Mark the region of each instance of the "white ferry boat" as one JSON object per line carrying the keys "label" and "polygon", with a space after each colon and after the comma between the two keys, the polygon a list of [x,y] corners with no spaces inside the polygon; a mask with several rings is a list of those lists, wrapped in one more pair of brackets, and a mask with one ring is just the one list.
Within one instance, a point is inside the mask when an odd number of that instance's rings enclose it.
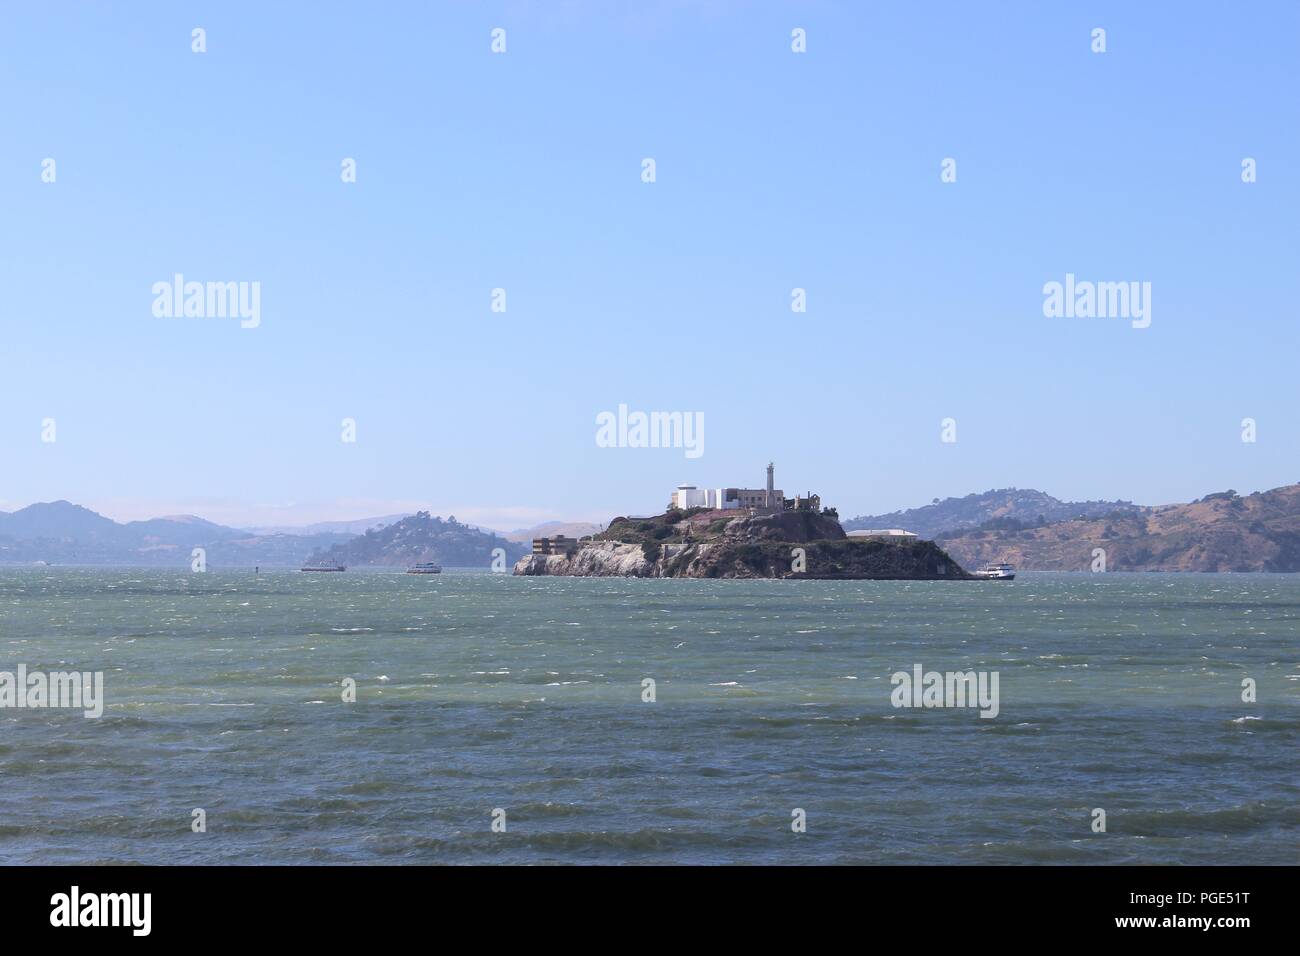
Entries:
{"label": "white ferry boat", "polygon": [[406,573],[411,574],[437,574],[441,573],[441,567],[435,563],[431,562],[424,562],[408,567]]}
{"label": "white ferry boat", "polygon": [[1014,580],[1015,574],[1015,570],[1013,566],[1009,564],[1001,563],[1003,564],[989,564],[985,565],[974,572],[974,576],[984,579],[995,580]]}

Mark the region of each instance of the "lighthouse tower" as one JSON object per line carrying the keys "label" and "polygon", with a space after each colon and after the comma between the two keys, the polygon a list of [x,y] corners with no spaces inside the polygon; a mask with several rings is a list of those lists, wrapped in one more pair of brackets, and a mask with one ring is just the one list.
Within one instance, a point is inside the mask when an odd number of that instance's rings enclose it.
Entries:
{"label": "lighthouse tower", "polygon": [[777,507],[773,501],[774,483],[774,464],[769,462],[766,470],[767,476],[766,486],[765,507],[770,509]]}

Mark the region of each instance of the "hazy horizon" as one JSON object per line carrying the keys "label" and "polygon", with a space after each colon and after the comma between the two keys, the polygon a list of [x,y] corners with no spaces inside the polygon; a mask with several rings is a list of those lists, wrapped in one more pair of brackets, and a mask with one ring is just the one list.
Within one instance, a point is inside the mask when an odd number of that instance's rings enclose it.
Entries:
{"label": "hazy horizon", "polygon": [[[45,498],[19,504],[0,500],[0,512],[12,512],[31,505],[65,500],[121,523],[158,518],[196,517],[241,530],[257,530],[303,528],[321,524],[348,523],[396,518],[422,511],[445,518],[454,517],[460,522],[503,533],[523,530],[550,522],[604,524],[617,514],[652,514],[662,510],[663,504],[593,516],[555,515],[511,518],[512,509],[494,509],[489,506],[439,508],[428,503],[415,502],[396,512],[385,513],[365,511],[363,503],[355,503],[349,512],[347,503],[283,503],[253,507],[238,502],[178,503],[170,510],[152,510],[143,503],[81,501],[59,498]],[[1066,499],[1048,489],[1013,484],[996,488],[976,489],[963,495],[944,496],[959,499],[967,496],[1008,489],[1039,491],[1065,501],[1113,500],[1154,507],[1188,502],[1228,488],[1209,488],[1182,501],[1141,501],[1130,497],[1102,498],[1097,495]],[[932,498],[869,514],[886,514],[920,508],[932,503]],[[284,520],[247,520],[213,515],[278,514]],[[1244,495],[1297,483],[1286,482],[1269,488],[1232,489]],[[866,516],[867,512],[847,513],[840,509],[841,519]],[[307,517],[315,514],[333,514],[337,517]]]}

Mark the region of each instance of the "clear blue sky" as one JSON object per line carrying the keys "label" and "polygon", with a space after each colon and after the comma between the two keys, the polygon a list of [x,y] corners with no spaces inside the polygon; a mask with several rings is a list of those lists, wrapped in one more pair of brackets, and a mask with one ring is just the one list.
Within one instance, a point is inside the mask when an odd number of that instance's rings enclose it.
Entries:
{"label": "clear blue sky", "polygon": [[[234,523],[357,517],[421,507],[498,527],[656,510],[676,483],[758,486],[769,458],[785,491],[817,490],[844,515],[879,512],[999,486],[1037,487],[1062,497],[1176,501],[1231,487],[1243,492],[1299,481],[1300,3],[752,3],[9,3],[0,16],[0,280],[0,509],[65,497],[122,518],[186,511]],[[155,319],[150,287],[180,271],[189,279],[261,282],[261,327],[245,331],[233,320]],[[1152,323],[1043,317],[1043,284],[1070,272],[1085,280],[1152,282]],[[617,407],[704,412],[706,451],[596,448],[595,416]],[[791,28],[807,29],[808,53],[790,52]],[[1258,160],[1258,183],[1241,183],[1242,157]],[[490,53],[492,28],[507,29],[507,54]],[[790,312],[794,286],[807,288],[808,313]],[[357,159],[358,183],[340,182],[342,158]],[[340,442],[341,418],[357,419],[357,443]],[[507,289],[507,313],[489,311],[492,288]],[[958,420],[957,443],[940,442],[942,418]],[[944,157],[957,159],[958,182],[939,182]],[[1090,52],[1092,28],[1107,29],[1107,53]],[[641,158],[657,160],[657,183],[641,183]],[[1258,442],[1240,441],[1242,418],[1258,420]],[[191,28],[202,26],[209,50],[191,53]],[[45,157],[57,160],[57,183],[40,182]],[[44,418],[56,419],[57,442],[40,442]]]}

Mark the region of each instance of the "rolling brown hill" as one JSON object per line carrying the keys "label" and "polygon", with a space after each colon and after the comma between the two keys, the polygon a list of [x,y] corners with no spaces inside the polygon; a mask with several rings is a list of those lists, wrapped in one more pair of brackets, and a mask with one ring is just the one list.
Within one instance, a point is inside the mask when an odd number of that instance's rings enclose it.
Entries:
{"label": "rolling brown hill", "polygon": [[937,542],[968,569],[990,562],[1008,562],[1023,570],[1090,571],[1094,548],[1105,549],[1107,570],[1115,571],[1288,572],[1300,571],[1300,483],[1243,496],[1230,491],[1210,495],[1191,503],[1141,508],[1104,517],[1062,521],[1025,529],[966,529],[941,535]]}
{"label": "rolling brown hill", "polygon": [[1144,507],[1127,501],[1063,501],[1047,493],[1033,489],[1004,488],[966,495],[961,498],[936,499],[929,505],[877,515],[854,517],[843,522],[844,531],[892,528],[906,529],[928,539],[939,539],[950,533],[979,527],[999,519],[1021,526],[1033,526],[1082,518],[1093,518],[1121,511],[1141,511]]}

